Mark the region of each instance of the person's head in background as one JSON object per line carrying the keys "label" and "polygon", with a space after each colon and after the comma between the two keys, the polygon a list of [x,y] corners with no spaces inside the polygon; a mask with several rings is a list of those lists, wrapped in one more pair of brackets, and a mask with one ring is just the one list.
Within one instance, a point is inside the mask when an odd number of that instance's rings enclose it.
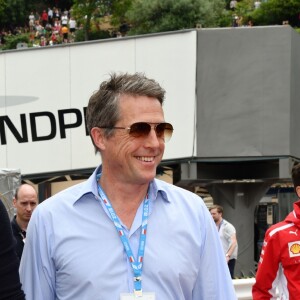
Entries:
{"label": "person's head in background", "polygon": [[223,211],[223,207],[219,205],[214,205],[210,207],[209,210],[216,224],[218,224],[222,221]]}
{"label": "person's head in background", "polygon": [[292,169],[291,175],[292,173],[292,179],[294,187],[294,189],[299,199],[300,197],[300,163],[295,163]]}
{"label": "person's head in background", "polygon": [[21,229],[26,230],[28,224],[31,217],[32,213],[38,204],[38,197],[37,192],[34,187],[28,184],[21,184],[16,190],[15,195],[13,199],[13,206],[15,207],[16,211],[16,220]]}

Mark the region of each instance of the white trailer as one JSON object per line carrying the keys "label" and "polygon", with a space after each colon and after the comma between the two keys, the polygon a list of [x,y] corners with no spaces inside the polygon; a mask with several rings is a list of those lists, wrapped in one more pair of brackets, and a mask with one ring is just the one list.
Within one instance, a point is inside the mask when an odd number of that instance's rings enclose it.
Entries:
{"label": "white trailer", "polygon": [[196,97],[195,93],[196,59],[196,31],[191,30],[167,34],[106,40],[57,46],[26,49],[22,49],[14,51],[0,52],[0,166],[6,168],[19,168],[24,175],[61,172],[82,169],[94,168],[100,161],[100,157],[94,155],[94,149],[85,127],[85,108],[92,93],[98,89],[100,82],[106,79],[108,74],[112,72],[143,72],[149,77],[157,80],[167,91],[165,106],[165,119],[173,124],[175,129],[173,138],[167,145],[164,159],[176,159],[194,155],[196,150],[194,145],[195,129],[195,113]]}

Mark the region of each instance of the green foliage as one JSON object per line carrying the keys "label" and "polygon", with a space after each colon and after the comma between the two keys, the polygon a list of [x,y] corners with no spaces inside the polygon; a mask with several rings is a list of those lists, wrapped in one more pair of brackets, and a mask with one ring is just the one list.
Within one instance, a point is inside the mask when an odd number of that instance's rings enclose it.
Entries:
{"label": "green foliage", "polygon": [[126,21],[126,13],[131,9],[132,5],[135,0],[115,0],[117,1],[112,1],[111,14],[112,14],[111,23],[113,25],[118,27],[119,26]]}
{"label": "green foliage", "polygon": [[[231,26],[233,14],[237,14],[241,19],[244,25],[248,24],[248,20],[252,20],[255,25],[281,25],[283,21],[288,21],[291,26],[296,27],[300,27],[300,21],[298,17],[300,10],[300,0],[263,0],[259,9],[254,9],[254,0],[239,0],[235,13],[228,9],[230,0],[61,0],[57,3],[65,8],[72,6],[72,14],[75,18],[78,26],[82,27],[84,31],[79,31],[77,41],[93,39],[100,39],[110,37],[108,31],[100,31],[97,35],[96,31],[100,29],[104,19],[103,17],[109,14],[110,24],[117,29],[122,24],[127,23],[130,29],[129,34],[140,34],[171,31],[189,28],[202,27],[222,27]],[[25,27],[28,23],[28,16],[31,10],[35,10],[39,11],[53,5],[54,1],[48,0],[0,0],[0,28],[8,30],[18,26]]]}
{"label": "green foliage", "polygon": [[[53,7],[55,1],[51,0],[0,0],[0,28],[13,28],[17,26],[21,26],[22,27],[27,26],[28,22],[28,17],[31,11],[42,12],[43,9],[47,9],[47,7]],[[61,0],[57,3],[63,8],[69,8],[73,1],[71,0]]]}
{"label": "green foliage", "polygon": [[26,6],[25,1],[21,0],[7,1],[9,0],[5,1],[1,1],[0,8],[0,27],[3,27],[10,28],[12,24],[15,24],[15,26],[23,26],[25,23],[26,16],[25,14],[26,10]]}
{"label": "green foliage", "polygon": [[2,17],[4,13],[7,6],[7,0],[0,0],[0,17]]}
{"label": "green foliage", "polygon": [[219,26],[222,27],[230,27],[232,24],[232,12],[228,10],[227,10],[220,16],[219,21]]}
{"label": "green foliage", "polygon": [[[110,32],[109,31],[101,30],[92,30],[89,34],[89,40],[95,40],[111,38]],[[85,41],[85,31],[83,30],[77,30],[75,36],[75,42],[81,42]]]}
{"label": "green foliage", "polygon": [[238,2],[236,9],[234,13],[235,14],[238,16],[242,17],[242,23],[243,25],[247,24],[248,20],[253,18],[251,16],[251,15],[254,9],[254,1],[252,0],[244,0],[240,2]]}
{"label": "green foliage", "polygon": [[101,1],[97,1],[81,0],[74,0],[73,3],[72,10],[72,14],[76,19],[80,20],[84,20],[85,18],[85,16],[89,15],[91,16],[99,12],[98,10]]}
{"label": "green foliage", "polygon": [[269,0],[261,4],[260,8],[253,11],[251,15],[255,25],[281,25],[283,21],[288,21],[291,26],[297,26],[299,21],[298,16],[300,12],[300,0]]}
{"label": "green foliage", "polygon": [[224,8],[225,4],[224,0],[166,0],[162,1],[158,0],[137,0],[133,2],[126,16],[132,28],[128,34],[139,34],[159,32],[170,31],[191,28],[201,25],[203,27],[214,27],[219,26],[220,18],[224,12]]}
{"label": "green foliage", "polygon": [[29,34],[20,34],[18,35],[13,35],[5,37],[5,43],[2,48],[2,50],[7,50],[16,49],[18,43],[29,43]]}
{"label": "green foliage", "polygon": [[109,1],[105,0],[96,0],[98,1],[90,0],[74,0],[73,2],[72,11],[72,15],[74,16],[78,23],[83,25],[84,35],[85,40],[89,40],[90,39],[90,35],[92,23],[93,18],[94,20],[100,17],[103,17],[110,9]]}
{"label": "green foliage", "polygon": [[46,1],[30,0],[23,1],[25,0],[0,0],[0,28],[13,28],[17,26],[23,27],[27,25],[29,12],[33,9],[36,9],[42,5],[46,8]]}
{"label": "green foliage", "polygon": [[95,40],[111,38],[110,32],[105,30],[99,30],[95,31],[92,31],[90,34],[90,40]]}

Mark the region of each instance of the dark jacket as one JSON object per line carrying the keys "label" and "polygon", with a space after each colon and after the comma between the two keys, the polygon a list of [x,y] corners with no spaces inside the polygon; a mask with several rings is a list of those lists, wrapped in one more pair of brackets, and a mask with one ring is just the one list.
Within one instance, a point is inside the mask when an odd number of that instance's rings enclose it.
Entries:
{"label": "dark jacket", "polygon": [[25,296],[21,286],[18,269],[19,267],[19,260],[16,254],[15,249],[15,242],[12,233],[9,217],[5,207],[0,199],[0,300],[25,300]]}
{"label": "dark jacket", "polygon": [[26,232],[21,229],[18,224],[16,220],[16,216],[14,216],[11,222],[12,231],[16,242],[15,250],[20,261],[23,252],[24,244],[24,238],[26,238]]}

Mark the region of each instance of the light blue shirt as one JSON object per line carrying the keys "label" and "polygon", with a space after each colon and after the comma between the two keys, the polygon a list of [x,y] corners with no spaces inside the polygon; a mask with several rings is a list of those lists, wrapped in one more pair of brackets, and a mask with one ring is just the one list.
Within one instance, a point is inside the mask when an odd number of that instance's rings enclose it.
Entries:
{"label": "light blue shirt", "polygon": [[[20,267],[20,275],[27,300],[118,300],[121,293],[133,292],[133,272],[115,227],[105,207],[98,194],[95,171],[91,177],[86,181],[61,192],[41,203],[35,210],[30,221]],[[156,179],[149,186],[149,215],[142,275],[143,292],[154,292],[157,300],[236,300],[235,293],[215,224],[203,201],[196,194]],[[137,211],[132,227],[128,230],[124,225],[124,231],[128,238],[135,258],[138,250],[141,227],[143,203]]]}

